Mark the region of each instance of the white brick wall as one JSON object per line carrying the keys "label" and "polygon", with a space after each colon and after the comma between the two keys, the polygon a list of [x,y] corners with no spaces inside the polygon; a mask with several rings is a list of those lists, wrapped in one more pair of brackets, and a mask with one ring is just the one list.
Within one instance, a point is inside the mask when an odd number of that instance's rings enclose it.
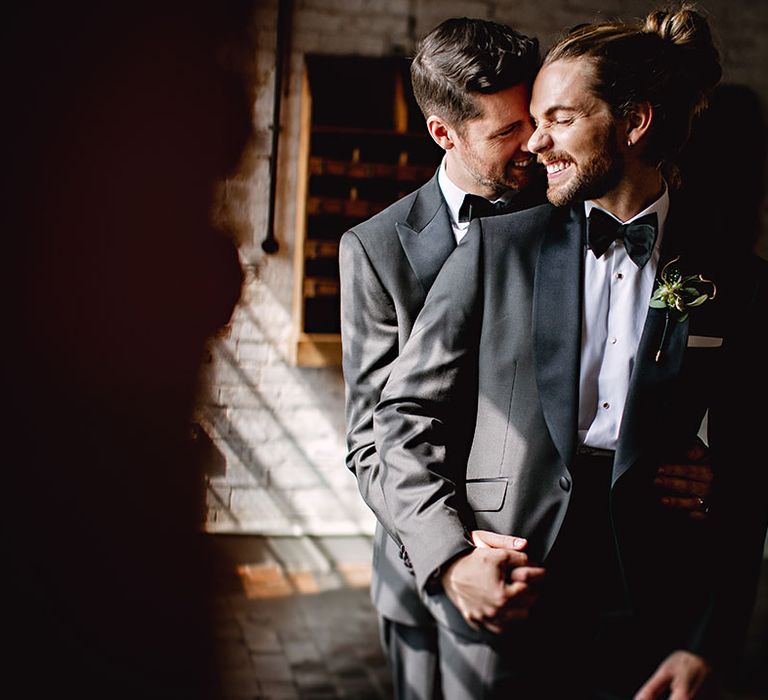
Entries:
{"label": "white brick wall", "polygon": [[[281,204],[275,216],[278,253],[267,257],[260,248],[267,220],[277,2],[254,2],[252,35],[256,44],[245,69],[251,81],[253,104],[253,136],[243,157],[239,173],[226,184],[231,223],[237,231],[247,278],[241,303],[232,321],[229,337],[211,344],[212,360],[205,368],[206,390],[200,402],[200,423],[226,462],[226,473],[209,478],[208,530],[274,534],[338,534],[371,533],[374,524],[344,463],[343,385],[339,368],[307,369],[291,367],[288,361],[291,327],[300,76],[304,52],[373,55],[412,53],[417,38],[447,16],[489,17],[539,37],[545,49],[563,28],[599,17],[640,18],[658,3],[641,0],[603,0],[599,3],[570,0],[543,3],[539,0],[296,0],[294,6],[292,53],[287,79],[288,94],[283,103],[278,181]],[[765,100],[768,96],[768,71],[764,70],[768,29],[768,6],[762,3],[711,0],[700,5],[709,12],[723,47],[726,81],[748,84]],[[735,145],[724,135],[725,153]]]}

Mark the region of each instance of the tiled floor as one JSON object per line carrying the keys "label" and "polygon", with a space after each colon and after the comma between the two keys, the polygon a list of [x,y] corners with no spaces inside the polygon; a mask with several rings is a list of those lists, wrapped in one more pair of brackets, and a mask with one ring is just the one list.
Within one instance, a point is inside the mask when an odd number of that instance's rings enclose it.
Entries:
{"label": "tiled floor", "polygon": [[[217,560],[216,635],[225,700],[390,700],[393,694],[388,670],[381,652],[375,615],[367,594],[370,577],[370,539],[363,537],[319,538],[276,538],[212,535]],[[741,683],[725,700],[768,700],[768,563],[767,559],[748,643]]]}
{"label": "tiled floor", "polygon": [[380,649],[376,619],[369,601],[368,588],[370,581],[370,542],[365,538],[345,538],[317,540],[302,538],[273,539],[242,537],[217,537],[217,545],[232,576],[223,571],[220,580],[225,587],[217,598],[216,635],[226,700],[286,700],[290,699],[333,700],[337,699],[386,700],[392,696],[389,673]]}

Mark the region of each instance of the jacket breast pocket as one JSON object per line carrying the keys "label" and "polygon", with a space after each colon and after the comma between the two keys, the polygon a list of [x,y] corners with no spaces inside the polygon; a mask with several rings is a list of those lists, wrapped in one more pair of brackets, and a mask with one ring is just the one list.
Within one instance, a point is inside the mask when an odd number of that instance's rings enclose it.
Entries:
{"label": "jacket breast pocket", "polygon": [[723,337],[715,336],[689,335],[687,339],[687,348],[720,348],[723,344]]}
{"label": "jacket breast pocket", "polygon": [[470,507],[474,512],[493,512],[500,511],[504,504],[508,483],[508,477],[500,477],[496,478],[471,479],[466,482],[466,490],[467,500]]}
{"label": "jacket breast pocket", "polygon": [[493,373],[489,373],[490,379],[479,384],[477,409],[472,447],[467,466],[468,481],[481,478],[496,477],[508,472],[503,471],[510,414],[516,381],[517,363],[501,355],[497,361],[498,368]]}

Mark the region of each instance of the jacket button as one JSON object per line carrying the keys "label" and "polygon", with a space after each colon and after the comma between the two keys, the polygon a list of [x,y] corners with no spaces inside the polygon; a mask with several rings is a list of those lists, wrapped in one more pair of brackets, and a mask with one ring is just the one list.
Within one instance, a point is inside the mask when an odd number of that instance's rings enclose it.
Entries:
{"label": "jacket button", "polygon": [[569,491],[571,487],[571,483],[569,479],[565,476],[561,476],[559,480],[559,484],[561,488],[565,491]]}

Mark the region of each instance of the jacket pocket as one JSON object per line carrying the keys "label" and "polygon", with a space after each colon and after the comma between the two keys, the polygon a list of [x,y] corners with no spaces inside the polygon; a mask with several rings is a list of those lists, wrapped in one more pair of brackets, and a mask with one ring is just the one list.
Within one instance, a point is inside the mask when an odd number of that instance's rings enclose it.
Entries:
{"label": "jacket pocket", "polygon": [[474,479],[466,481],[466,490],[467,500],[471,509],[475,512],[493,512],[500,511],[504,503],[508,482],[508,477],[499,477],[495,478]]}
{"label": "jacket pocket", "polygon": [[516,381],[517,363],[502,356],[497,363],[497,369],[491,374],[492,378],[481,382],[478,388],[478,403],[472,447],[467,465],[468,475],[499,475],[510,472],[504,468],[504,462],[510,428],[510,413],[512,409]]}

